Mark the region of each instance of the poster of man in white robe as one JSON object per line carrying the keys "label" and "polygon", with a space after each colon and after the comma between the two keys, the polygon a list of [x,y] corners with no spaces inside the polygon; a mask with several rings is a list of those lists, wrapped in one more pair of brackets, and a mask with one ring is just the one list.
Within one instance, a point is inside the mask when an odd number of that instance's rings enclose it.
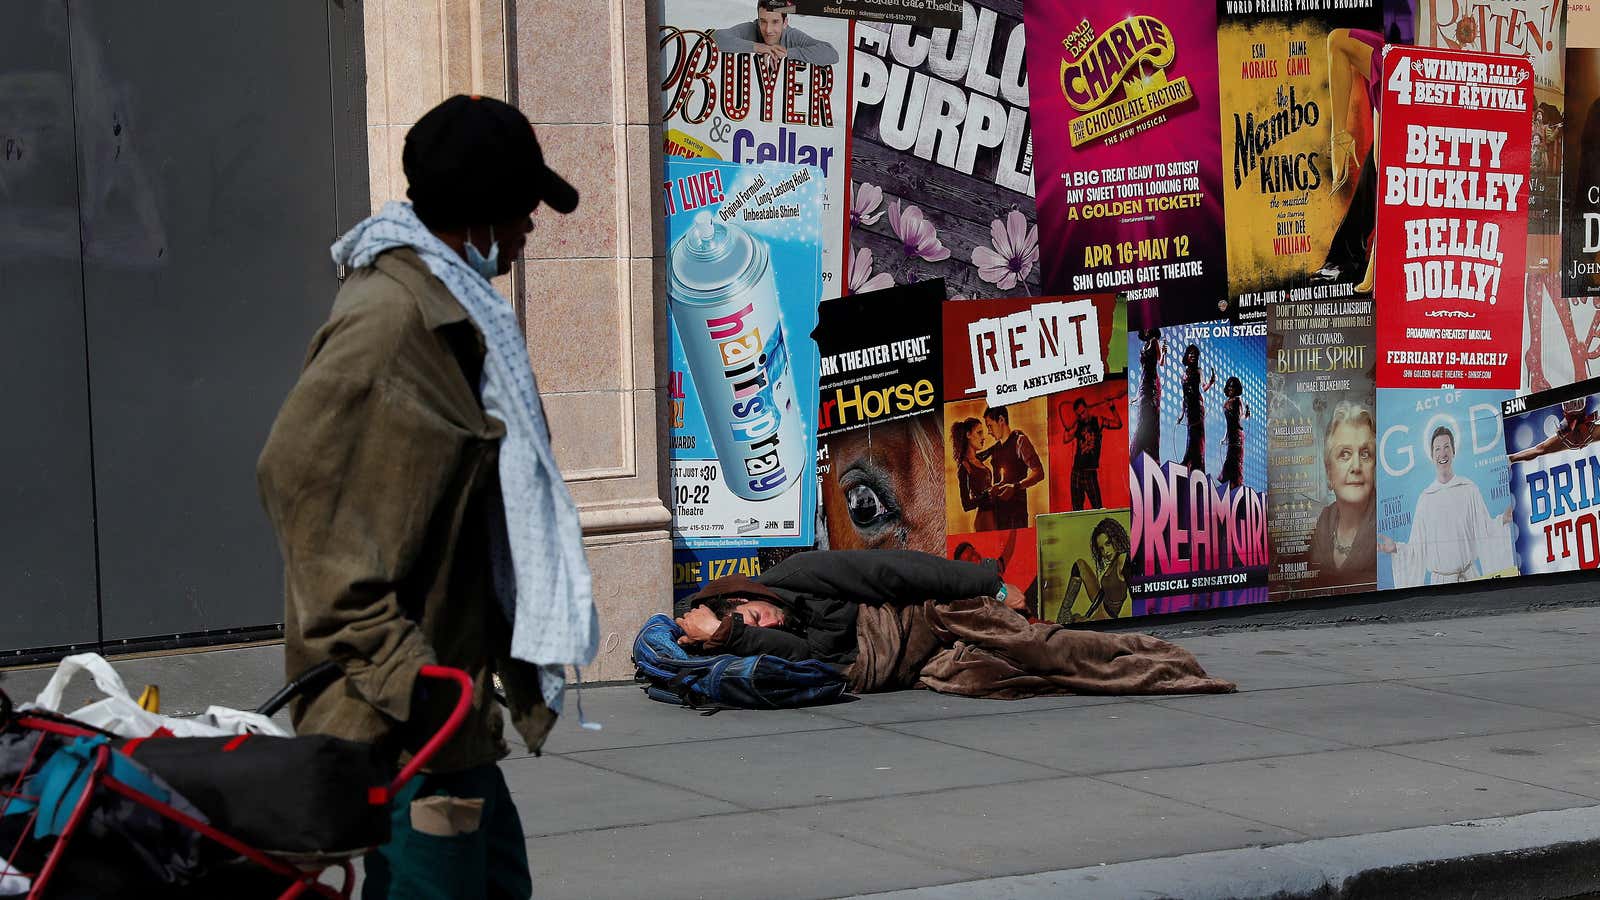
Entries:
{"label": "poster of man in white robe", "polygon": [[1384,428],[1379,441],[1378,582],[1379,590],[1449,584],[1518,574],[1511,523],[1513,514],[1500,404],[1511,395],[1508,391],[1381,389],[1378,398],[1378,417]]}

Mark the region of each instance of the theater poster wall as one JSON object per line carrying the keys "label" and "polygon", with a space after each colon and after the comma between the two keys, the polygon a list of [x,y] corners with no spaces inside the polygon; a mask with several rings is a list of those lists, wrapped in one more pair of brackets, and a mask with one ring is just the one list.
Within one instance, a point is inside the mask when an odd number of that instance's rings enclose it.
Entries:
{"label": "theater poster wall", "polygon": [[[659,30],[662,123],[665,155],[746,163],[778,163],[816,167],[824,177],[819,192],[822,297],[839,296],[843,285],[845,259],[843,227],[849,78],[848,51],[849,23],[842,19],[758,11],[754,0],[665,0]],[[760,52],[763,16],[788,44],[783,58]]]}
{"label": "theater poster wall", "polygon": [[1209,320],[1233,315],[1227,296],[1217,75],[1216,8],[1173,0],[1145,0],[1131,4],[1101,2],[1071,3],[1029,0],[1024,5],[1031,51],[1027,62],[1036,116],[1037,180],[1041,245],[1046,292],[1054,294],[1119,291],[1128,296],[1130,329]]}
{"label": "theater poster wall", "polygon": [[1377,228],[1378,385],[1384,387],[1516,389],[1521,382],[1524,270],[1533,72],[1525,58],[1391,45],[1384,52],[1380,135],[1380,195]]}
{"label": "theater poster wall", "polygon": [[1024,65],[1025,38],[1020,5],[1014,0],[962,2],[960,28],[915,28],[911,25],[861,21],[854,22],[849,227],[849,290],[860,291],[942,277],[951,298],[988,298],[1040,294],[1040,249],[1036,224],[1028,74]]}
{"label": "theater poster wall", "polygon": [[943,388],[941,307],[946,289],[938,279],[828,300],[821,304],[815,337],[820,361],[820,398],[817,430],[822,520],[819,545],[828,549],[909,549],[938,554],[945,551],[944,481],[946,465],[941,437]]}
{"label": "theater poster wall", "polygon": [[1600,520],[1596,520],[1600,502],[1600,448],[1593,446],[1600,437],[1600,379],[1592,379],[1532,396],[1515,398],[1504,404],[1506,444],[1515,509],[1517,555],[1523,575],[1575,571],[1600,568]]}
{"label": "theater poster wall", "polygon": [[1373,109],[1368,96],[1373,69],[1366,63],[1383,43],[1377,1],[1357,5],[1340,0],[1314,0],[1295,4],[1291,13],[1278,0],[1220,0],[1218,38],[1224,202],[1226,214],[1229,291],[1242,318],[1259,317],[1275,302],[1333,300],[1352,297],[1359,286],[1370,296],[1368,244],[1375,214],[1376,172],[1373,163]]}
{"label": "theater poster wall", "polygon": [[1446,389],[1379,389],[1378,394],[1379,446],[1377,548],[1378,590],[1447,584],[1518,574],[1512,540],[1513,510],[1500,404],[1512,395],[1509,391]]}
{"label": "theater poster wall", "polygon": [[817,358],[810,334],[816,322],[820,281],[822,172],[813,167],[775,164],[760,165],[668,158],[660,200],[665,217],[667,246],[669,468],[674,545],[681,548],[744,546],[804,546],[813,543],[816,491]]}
{"label": "theater poster wall", "polygon": [[1135,616],[1261,602],[1268,599],[1267,461],[1266,432],[1266,323],[1239,325],[1221,320],[1130,333],[1130,532],[1135,569],[1131,590]]}

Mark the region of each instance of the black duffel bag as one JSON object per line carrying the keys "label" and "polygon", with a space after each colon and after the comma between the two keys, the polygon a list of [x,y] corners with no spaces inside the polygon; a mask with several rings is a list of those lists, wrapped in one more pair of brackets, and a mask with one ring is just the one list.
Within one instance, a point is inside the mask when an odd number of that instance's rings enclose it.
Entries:
{"label": "black duffel bag", "polygon": [[375,746],[324,735],[277,737],[252,734],[233,737],[203,738],[160,737],[125,742],[121,749],[188,799],[218,829],[256,848],[279,854],[345,855],[386,844],[390,835],[390,813],[385,792],[394,771]]}

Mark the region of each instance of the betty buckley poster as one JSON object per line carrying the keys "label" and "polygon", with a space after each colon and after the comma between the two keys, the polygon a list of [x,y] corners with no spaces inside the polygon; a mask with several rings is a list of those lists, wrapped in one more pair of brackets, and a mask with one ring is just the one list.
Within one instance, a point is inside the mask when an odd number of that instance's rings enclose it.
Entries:
{"label": "betty buckley poster", "polygon": [[760,165],[668,158],[661,200],[666,221],[669,340],[669,460],[675,545],[681,548],[811,545],[813,538],[816,483],[815,464],[817,360],[809,335],[817,318],[821,242],[818,228],[822,171],[804,165]]}
{"label": "betty buckley poster", "polygon": [[758,10],[754,0],[665,0],[659,34],[665,155],[755,164],[772,162],[816,167],[821,173],[818,228],[822,237],[821,277],[823,298],[840,295],[844,268],[843,205],[846,194],[845,155],[849,82],[847,52],[849,23],[843,20]]}
{"label": "betty buckley poster", "polygon": [[1038,295],[1040,251],[1035,216],[1028,74],[1024,66],[1024,33],[1019,3],[986,0],[961,4],[961,27],[931,29],[864,21],[854,23],[849,216],[849,291],[854,292],[942,277],[952,299]]}
{"label": "betty buckley poster", "polygon": [[824,529],[820,546],[829,549],[910,549],[939,554],[945,550],[944,459],[941,437],[942,366],[941,348],[943,281],[935,280],[828,300],[821,305],[814,335],[820,356],[820,399],[818,419],[818,462]]}
{"label": "betty buckley poster", "polygon": [[1594,379],[1528,397],[1515,398],[1504,404],[1506,441],[1515,507],[1517,553],[1522,574],[1578,571],[1600,567],[1600,521],[1595,510],[1600,506],[1600,452],[1592,446],[1600,437],[1600,379]]}
{"label": "betty buckley poster", "polygon": [[1229,291],[1242,317],[1248,318],[1281,301],[1337,300],[1371,292],[1369,241],[1375,212],[1376,174],[1372,159],[1374,70],[1368,63],[1382,42],[1377,1],[1360,4],[1339,0],[1312,0],[1288,6],[1276,0],[1221,0],[1218,44]]}
{"label": "betty buckley poster", "polygon": [[1379,590],[1447,584],[1517,574],[1512,542],[1513,513],[1500,404],[1511,396],[1509,391],[1380,389],[1378,402],[1379,444],[1377,547]]}
{"label": "betty buckley poster", "polygon": [[1130,415],[1133,427],[1130,445],[1130,536],[1135,564],[1131,591],[1135,616],[1267,601],[1268,560],[1265,324],[1237,325],[1221,320],[1146,330],[1130,335]]}
{"label": "betty buckley poster", "polygon": [[1268,410],[1269,530],[1271,553],[1270,587],[1273,600],[1371,590],[1375,587],[1376,443],[1377,436],[1373,301],[1367,298],[1307,303],[1281,303],[1268,310]]}
{"label": "betty buckley poster", "polygon": [[1102,2],[1070,3],[1060,0],[1026,0],[1025,9],[1031,50],[1028,64],[1036,110],[1041,248],[1047,293],[1124,292],[1130,303],[1129,328],[1137,329],[1227,317],[1234,313],[1227,297],[1217,79],[1217,25],[1214,9],[1176,0],[1147,0],[1129,5]]}
{"label": "betty buckley poster", "polygon": [[1521,380],[1524,270],[1532,93],[1532,71],[1526,58],[1393,46],[1384,50],[1380,140],[1377,292],[1380,387],[1517,388]]}

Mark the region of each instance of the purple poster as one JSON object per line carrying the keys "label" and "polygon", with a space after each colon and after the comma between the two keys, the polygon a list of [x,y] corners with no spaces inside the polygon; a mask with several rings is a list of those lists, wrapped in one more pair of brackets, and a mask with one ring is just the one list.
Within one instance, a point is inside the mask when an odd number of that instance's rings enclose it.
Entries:
{"label": "purple poster", "polygon": [[1137,0],[1129,4],[1028,0],[1024,5],[1031,101],[1035,115],[1036,188],[1045,294],[1070,294],[1117,291],[1129,298],[1130,331],[1234,316],[1226,285],[1215,6],[1175,0]]}

